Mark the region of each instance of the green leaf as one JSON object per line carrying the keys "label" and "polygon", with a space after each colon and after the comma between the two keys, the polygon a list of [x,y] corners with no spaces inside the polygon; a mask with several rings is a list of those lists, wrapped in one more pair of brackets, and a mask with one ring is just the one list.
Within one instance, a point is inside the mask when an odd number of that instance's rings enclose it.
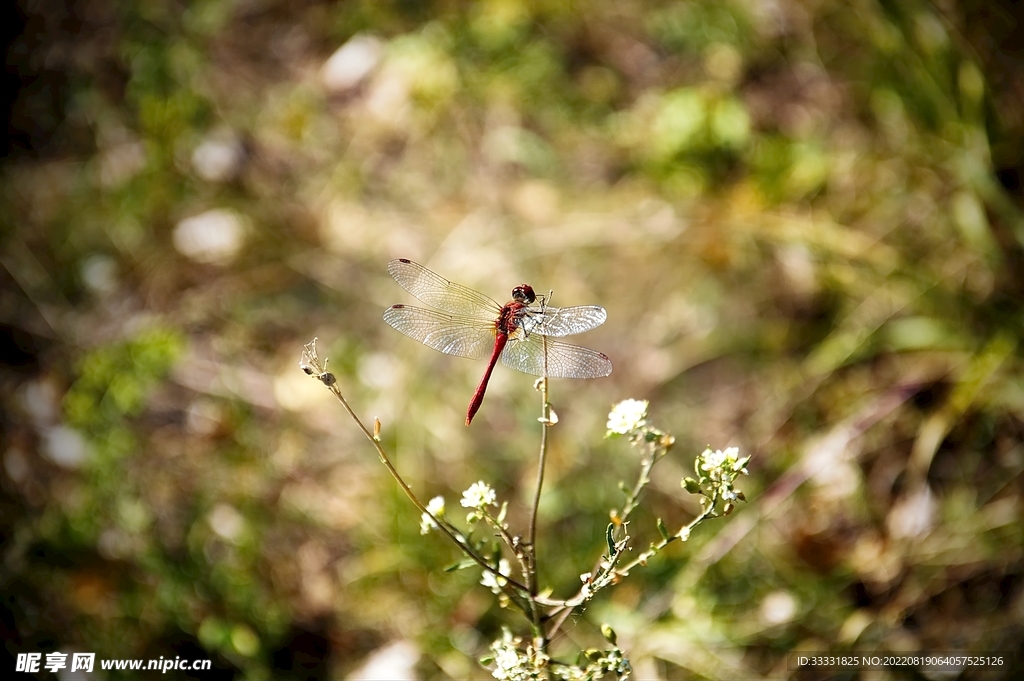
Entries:
{"label": "green leaf", "polygon": [[608,554],[609,558],[613,558],[616,554],[614,535],[615,524],[609,523],[606,529],[606,539],[608,550]]}
{"label": "green leaf", "polygon": [[445,567],[443,570],[445,572],[452,572],[476,566],[478,564],[473,560],[468,558],[463,560]]}
{"label": "green leaf", "polygon": [[701,488],[699,483],[694,479],[689,477],[685,477],[681,482],[681,486],[689,493],[693,494],[697,494],[701,493]]}
{"label": "green leaf", "polygon": [[657,518],[657,528],[663,540],[668,541],[672,538],[667,529],[661,517]]}

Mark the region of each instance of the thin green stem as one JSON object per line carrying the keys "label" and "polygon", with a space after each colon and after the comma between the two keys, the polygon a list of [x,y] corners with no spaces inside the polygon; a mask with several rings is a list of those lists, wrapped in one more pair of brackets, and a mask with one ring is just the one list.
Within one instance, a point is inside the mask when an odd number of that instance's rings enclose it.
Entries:
{"label": "thin green stem", "polygon": [[621,521],[624,525],[631,514],[639,504],[639,497],[643,489],[650,481],[649,474],[656,460],[656,454],[646,458],[642,461],[640,474],[636,483],[627,497],[621,516]]}
{"label": "thin green stem", "polygon": [[498,519],[492,516],[486,511],[482,511],[483,518],[509,548],[515,557],[524,576],[524,580],[529,585],[530,564],[528,552],[519,544],[518,544],[505,527]]}
{"label": "thin green stem", "polygon": [[[632,490],[628,493],[624,507],[621,514],[621,523],[625,524],[629,517],[639,504],[639,496],[650,481],[650,473],[656,463],[665,456],[674,443],[674,438],[658,431],[651,429],[656,437],[655,441],[646,441],[642,443],[648,450],[642,458],[640,474]],[[647,438],[646,432],[640,436]]]}
{"label": "thin green stem", "polygon": [[670,543],[678,539],[682,533],[690,533],[695,527],[708,518],[713,516],[718,499],[717,493],[712,496],[707,498],[709,502],[702,513],[695,518],[677,533],[667,538],[662,540],[656,544],[652,544],[650,548],[642,553],[629,563],[615,570],[618,575],[624,576],[628,576],[631,569],[639,565],[645,565],[647,560],[663,549]]}
{"label": "thin green stem", "polygon": [[[502,575],[498,569],[490,565],[467,544],[463,542],[436,517],[425,506],[416,496],[412,489],[404,480],[390,460],[378,437],[366,427],[353,410],[341,392],[336,381],[324,381],[320,379],[342,405],[376,450],[381,461],[409,499],[420,512],[427,515],[444,535],[486,571],[490,572],[497,577],[506,580],[508,585],[525,593],[532,593],[528,587],[506,575]],[[315,371],[314,377],[325,375],[326,361],[321,365],[315,350],[315,339],[305,347],[304,359]],[[524,613],[529,617],[530,613],[524,608]],[[518,599],[512,599],[518,604]]]}
{"label": "thin green stem", "polygon": [[[538,512],[545,472],[547,453],[547,435],[550,424],[550,405],[548,399],[548,382],[546,376],[539,381],[542,398],[542,414],[540,420],[542,425],[537,477],[537,482],[530,513],[527,542],[530,547],[534,557],[536,557],[536,528]],[[535,585],[531,595],[536,595]]]}
{"label": "thin green stem", "polygon": [[530,512],[526,551],[528,566],[526,577],[530,595],[530,617],[535,647],[542,653],[546,653],[548,638],[544,631],[542,616],[536,599],[538,592],[536,530],[538,512],[546,466],[547,450],[547,432],[552,423],[550,417],[550,404],[548,400],[548,384],[547,377],[543,376],[538,383],[542,398],[541,425],[541,437],[536,486]]}

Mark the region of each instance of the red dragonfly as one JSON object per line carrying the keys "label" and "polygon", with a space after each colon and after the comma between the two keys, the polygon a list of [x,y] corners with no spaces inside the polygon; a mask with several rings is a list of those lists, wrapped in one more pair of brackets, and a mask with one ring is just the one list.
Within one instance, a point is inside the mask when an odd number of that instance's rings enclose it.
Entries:
{"label": "red dragonfly", "polygon": [[530,285],[523,284],[512,289],[512,300],[503,305],[480,293],[450,281],[407,259],[395,259],[388,264],[388,271],[405,290],[433,309],[426,309],[397,304],[384,311],[383,319],[398,331],[442,353],[474,359],[489,358],[488,366],[467,410],[466,423],[468,427],[481,405],[489,379],[499,357],[506,366],[531,375],[558,378],[597,378],[607,376],[613,371],[610,359],[601,352],[549,339],[583,332],[601,325],[608,318],[605,309],[595,305],[558,308],[546,305],[545,296],[537,296]]}

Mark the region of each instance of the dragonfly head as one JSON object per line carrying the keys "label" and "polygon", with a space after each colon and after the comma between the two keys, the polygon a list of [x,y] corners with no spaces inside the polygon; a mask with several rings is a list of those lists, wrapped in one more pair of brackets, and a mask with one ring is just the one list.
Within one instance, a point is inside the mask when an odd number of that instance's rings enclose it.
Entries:
{"label": "dragonfly head", "polygon": [[512,291],[512,298],[516,301],[525,304],[531,304],[537,299],[533,288],[529,284],[525,284],[515,287]]}

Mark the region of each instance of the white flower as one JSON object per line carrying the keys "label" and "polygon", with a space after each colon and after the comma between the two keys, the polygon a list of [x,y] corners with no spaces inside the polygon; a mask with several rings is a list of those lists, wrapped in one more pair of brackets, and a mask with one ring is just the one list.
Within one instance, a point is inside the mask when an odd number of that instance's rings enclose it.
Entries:
{"label": "white flower", "polygon": [[620,678],[625,678],[632,673],[632,668],[629,660],[624,656],[620,650],[616,649],[608,652],[605,658],[606,668]]}
{"label": "white flower", "polygon": [[493,678],[501,680],[516,678],[521,673],[520,666],[520,658],[518,653],[513,649],[503,647],[496,650],[494,659],[495,667],[493,671]]}
{"label": "white flower", "polygon": [[[490,589],[496,594],[501,593],[502,587],[508,582],[504,578],[495,576],[491,571],[484,571],[482,575],[480,583]],[[511,567],[508,561],[504,558],[499,561],[498,571],[503,575],[508,576],[511,571]]]}
{"label": "white flower", "polygon": [[432,514],[437,517],[445,515],[445,501],[444,497],[439,495],[431,499],[428,503],[426,509]]}
{"label": "white flower", "polygon": [[737,460],[739,450],[735,447],[731,447],[724,450],[714,450],[707,449],[699,456],[702,459],[701,468],[706,471],[711,471],[723,468],[724,465],[728,463],[731,471],[732,466]]}
{"label": "white flower", "polygon": [[517,646],[521,641],[517,638],[513,638],[508,629],[504,629],[502,638],[493,642],[490,647],[494,655],[494,662],[495,667],[492,671],[492,676],[500,681],[525,681],[532,678],[528,656],[520,652]]}
{"label": "white flower", "polygon": [[[429,501],[426,507],[430,514],[436,517],[442,517],[445,513],[445,501],[443,496],[436,496]],[[427,535],[432,529],[436,529],[437,525],[428,513],[421,514],[420,535]]]}
{"label": "white flower", "polygon": [[579,576],[582,583],[581,594],[585,600],[589,600],[594,594],[593,579],[591,573],[584,573]]}
{"label": "white flower", "polygon": [[609,434],[625,435],[641,427],[645,424],[649,402],[645,400],[626,399],[616,404],[608,415],[607,430]]}
{"label": "white flower", "polygon": [[468,488],[464,492],[460,503],[463,507],[477,509],[482,511],[487,506],[491,506],[496,505],[496,492],[481,480]]}

